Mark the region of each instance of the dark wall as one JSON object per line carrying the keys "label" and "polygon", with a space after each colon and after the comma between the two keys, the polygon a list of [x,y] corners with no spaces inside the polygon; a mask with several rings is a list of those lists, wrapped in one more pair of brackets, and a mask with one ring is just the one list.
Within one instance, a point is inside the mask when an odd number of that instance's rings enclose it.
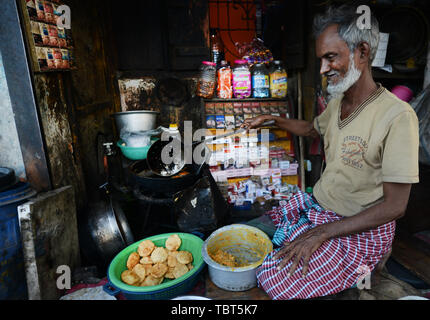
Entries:
{"label": "dark wall", "polygon": [[173,71],[196,70],[202,60],[208,59],[209,55],[207,36],[208,24],[208,6],[207,1],[177,0],[142,1],[138,0],[123,0],[119,6],[117,1],[110,3],[112,14],[112,23],[118,56],[118,70],[123,71]]}
{"label": "dark wall", "polygon": [[69,0],[64,2],[71,7],[72,15],[72,34],[74,42],[74,53],[77,69],[65,72],[50,72],[34,73],[33,79],[36,99],[40,114],[42,131],[45,141],[53,189],[73,185],[78,211],[84,208],[88,199],[88,194],[97,189],[102,182],[99,177],[97,146],[97,136],[100,132],[108,136],[113,135],[113,127],[110,115],[120,110],[120,104],[118,84],[115,76],[116,66],[116,51],[113,45],[109,8],[104,1],[100,0],[83,1],[79,0]]}

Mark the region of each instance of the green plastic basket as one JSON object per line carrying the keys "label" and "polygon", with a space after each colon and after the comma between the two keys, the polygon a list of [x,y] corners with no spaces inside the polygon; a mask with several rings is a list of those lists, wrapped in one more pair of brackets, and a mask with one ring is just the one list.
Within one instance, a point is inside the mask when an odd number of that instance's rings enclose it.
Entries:
{"label": "green plastic basket", "polygon": [[[202,270],[204,269],[205,265],[201,252],[203,244],[203,240],[194,235],[185,233],[171,233],[154,236],[144,239],[128,247],[119,253],[112,261],[108,269],[108,282],[104,287],[104,291],[113,296],[122,293],[125,298],[129,300],[168,300],[188,293],[195,285]],[[145,240],[151,240],[158,247],[165,247],[165,242],[172,234],[176,234],[183,240],[179,251],[188,251],[192,253],[194,259],[192,264],[194,268],[182,277],[173,280],[165,279],[162,284],[156,286],[146,287],[136,287],[125,284],[121,280],[121,273],[127,269],[126,264],[129,256],[132,252],[136,252],[140,243]]]}

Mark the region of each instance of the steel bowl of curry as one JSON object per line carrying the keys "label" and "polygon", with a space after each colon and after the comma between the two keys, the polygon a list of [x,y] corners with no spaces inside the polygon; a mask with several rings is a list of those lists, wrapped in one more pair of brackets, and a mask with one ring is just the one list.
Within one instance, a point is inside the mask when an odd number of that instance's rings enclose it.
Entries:
{"label": "steel bowl of curry", "polygon": [[217,230],[208,237],[202,248],[202,257],[207,264],[211,281],[219,288],[230,291],[245,291],[253,288],[257,286],[256,270],[261,266],[266,256],[274,249],[271,240],[264,232],[257,228],[240,224],[234,224]]}

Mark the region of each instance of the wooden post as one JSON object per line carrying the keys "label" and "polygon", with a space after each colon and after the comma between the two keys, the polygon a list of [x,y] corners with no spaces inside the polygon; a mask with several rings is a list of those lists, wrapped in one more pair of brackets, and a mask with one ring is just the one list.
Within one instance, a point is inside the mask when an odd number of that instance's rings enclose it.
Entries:
{"label": "wooden post", "polygon": [[[304,193],[306,189],[306,187],[304,161],[304,139],[301,135],[299,138],[300,166],[300,170],[301,188]],[[299,120],[303,120],[303,107],[302,86],[302,75],[300,70],[298,73],[298,118]]]}

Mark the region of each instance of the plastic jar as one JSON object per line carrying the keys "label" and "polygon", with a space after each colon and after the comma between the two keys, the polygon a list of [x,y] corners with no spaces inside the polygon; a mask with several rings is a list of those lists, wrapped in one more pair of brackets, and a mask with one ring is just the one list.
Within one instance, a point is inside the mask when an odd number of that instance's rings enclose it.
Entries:
{"label": "plastic jar", "polygon": [[246,60],[235,60],[235,66],[233,70],[233,93],[235,98],[241,99],[250,98],[252,93],[251,72],[248,65]]}
{"label": "plastic jar", "polygon": [[263,64],[257,64],[253,67],[252,74],[252,94],[254,98],[269,98],[270,96],[270,89],[269,72],[265,65]]}
{"label": "plastic jar", "polygon": [[286,97],[287,96],[288,86],[288,80],[287,73],[283,66],[281,61],[274,61],[270,73],[270,91],[272,98],[277,98],[281,99]]}
{"label": "plastic jar", "polygon": [[217,94],[219,98],[224,99],[230,99],[233,97],[232,76],[232,70],[227,61],[223,61],[222,60],[220,69],[218,71],[218,79]]}
{"label": "plastic jar", "polygon": [[200,74],[197,85],[197,96],[204,98],[209,99],[213,98],[215,92],[216,80],[216,64],[208,61],[203,61],[200,70]]}

